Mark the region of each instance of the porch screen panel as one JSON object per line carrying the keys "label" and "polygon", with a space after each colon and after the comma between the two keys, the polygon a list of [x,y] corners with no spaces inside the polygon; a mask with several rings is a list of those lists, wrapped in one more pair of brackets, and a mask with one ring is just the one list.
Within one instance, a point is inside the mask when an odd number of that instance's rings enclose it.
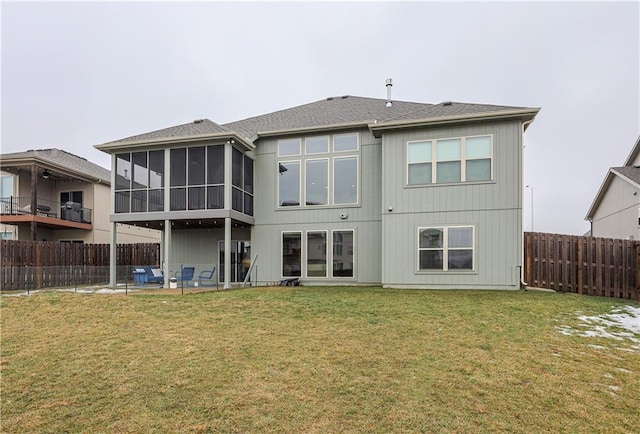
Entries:
{"label": "porch screen panel", "polygon": [[193,147],[188,149],[188,185],[203,185],[205,182],[205,147]]}
{"label": "porch screen panel", "polygon": [[147,152],[136,152],[132,153],[133,173],[133,184],[132,188],[135,189],[148,188],[148,175]]}
{"label": "porch screen panel", "polygon": [[147,190],[133,190],[132,193],[131,208],[131,212],[147,212]]}
{"label": "porch screen panel", "polygon": [[148,212],[164,211],[164,189],[155,189],[153,190],[149,190],[148,195]]}
{"label": "porch screen panel", "polygon": [[216,146],[207,146],[207,184],[224,184],[224,173],[225,169],[224,162],[224,146],[216,145]]}
{"label": "porch screen panel", "polygon": [[130,213],[130,191],[115,192],[115,213]]}
{"label": "porch screen panel", "polygon": [[149,188],[164,188],[164,151],[149,151]]}
{"label": "porch screen panel", "polygon": [[170,186],[182,186],[186,185],[186,148],[181,148],[179,149],[171,149],[170,154]]}
{"label": "porch screen panel", "polygon": [[116,190],[125,190],[131,188],[131,167],[130,156],[129,152],[124,154],[116,154]]}

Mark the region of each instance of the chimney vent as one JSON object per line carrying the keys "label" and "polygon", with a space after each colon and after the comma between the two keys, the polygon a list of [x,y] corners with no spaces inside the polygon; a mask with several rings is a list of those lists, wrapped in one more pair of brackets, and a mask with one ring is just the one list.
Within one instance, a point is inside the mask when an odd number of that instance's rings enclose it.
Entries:
{"label": "chimney vent", "polygon": [[387,96],[387,100],[385,106],[386,107],[392,107],[391,94],[391,89],[393,85],[392,83],[392,79],[390,78],[386,80]]}

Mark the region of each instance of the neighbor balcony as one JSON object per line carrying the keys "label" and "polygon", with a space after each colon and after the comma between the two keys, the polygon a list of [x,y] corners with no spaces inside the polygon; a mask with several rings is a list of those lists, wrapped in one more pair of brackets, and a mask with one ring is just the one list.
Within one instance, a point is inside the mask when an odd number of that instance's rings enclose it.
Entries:
{"label": "neighbor balcony", "polygon": [[0,198],[0,219],[2,223],[18,225],[29,223],[34,221],[52,228],[65,228],[92,229],[92,210],[88,208],[82,207],[79,203],[73,202],[58,202],[43,198],[38,197],[36,203],[36,209],[32,211],[32,198],[11,196]]}

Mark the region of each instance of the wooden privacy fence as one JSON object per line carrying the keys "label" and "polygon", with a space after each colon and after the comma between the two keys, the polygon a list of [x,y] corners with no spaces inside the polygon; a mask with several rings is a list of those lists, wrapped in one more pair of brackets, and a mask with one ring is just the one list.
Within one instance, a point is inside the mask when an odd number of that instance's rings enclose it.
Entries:
{"label": "wooden privacy fence", "polygon": [[[31,289],[109,283],[110,244],[92,244],[1,240],[0,245],[0,284],[2,290],[17,289]],[[137,265],[159,265],[160,257],[160,245],[156,243],[147,243],[143,244],[117,244],[116,251],[117,281],[131,279],[129,268]]]}
{"label": "wooden privacy fence", "polygon": [[524,279],[528,286],[552,289],[556,291],[640,300],[640,280],[638,276],[640,256],[640,241],[590,237],[543,233],[527,233],[525,235],[525,266]]}

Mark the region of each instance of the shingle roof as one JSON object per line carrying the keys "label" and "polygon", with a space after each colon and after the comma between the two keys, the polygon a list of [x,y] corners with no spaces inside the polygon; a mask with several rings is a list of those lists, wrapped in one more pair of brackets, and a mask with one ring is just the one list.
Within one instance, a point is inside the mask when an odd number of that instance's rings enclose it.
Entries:
{"label": "shingle roof", "polygon": [[328,98],[306,104],[220,125],[208,119],[193,122],[110,142],[100,146],[159,140],[227,132],[253,141],[261,133],[329,127],[358,124],[365,125],[376,123],[397,122],[434,118],[515,110],[529,108],[519,107],[451,102],[436,104],[421,103],[404,101],[394,101],[388,108],[385,99],[367,98],[348,95]]}
{"label": "shingle roof", "polygon": [[228,130],[222,126],[208,119],[201,119],[188,123],[170,127],[138,135],[133,136],[107,143],[107,144],[143,141],[147,141],[167,139],[178,137],[187,137],[191,136],[213,134],[217,133],[228,132]]}
{"label": "shingle roof", "polygon": [[367,124],[375,122],[380,123],[392,121],[415,120],[435,117],[503,111],[524,108],[515,107],[479,104],[457,103],[432,104],[401,101],[393,101],[391,107],[387,107],[385,99],[368,98],[353,96],[342,96],[322,100],[295,107],[225,124],[224,127],[239,132],[248,138],[262,132],[310,128],[341,124],[349,124],[358,123]]}
{"label": "shingle roof", "polygon": [[56,166],[70,170],[94,179],[100,179],[102,182],[111,183],[110,170],[109,170],[78,156],[63,150],[52,148],[53,149],[30,150],[22,152],[4,154],[0,155],[0,162],[10,164],[11,160],[19,160],[38,159],[42,161],[49,162],[52,166]]}
{"label": "shingle roof", "polygon": [[622,167],[617,167],[611,168],[611,170],[617,172],[627,178],[636,183],[640,185],[640,167],[636,166],[626,166]]}

